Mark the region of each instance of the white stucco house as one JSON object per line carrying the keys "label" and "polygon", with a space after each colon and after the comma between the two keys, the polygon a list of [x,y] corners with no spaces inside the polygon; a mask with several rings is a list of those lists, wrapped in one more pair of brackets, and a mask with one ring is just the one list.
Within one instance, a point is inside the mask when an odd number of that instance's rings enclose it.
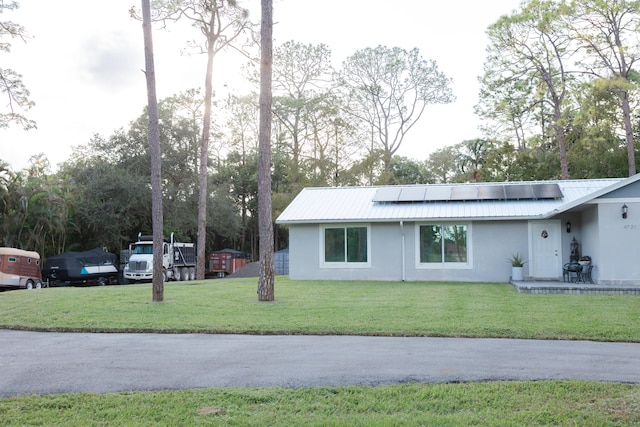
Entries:
{"label": "white stucco house", "polygon": [[524,278],[528,280],[562,280],[562,267],[570,260],[572,239],[578,241],[580,254],[592,257],[592,280],[601,285],[640,284],[640,174],[627,178],[488,183],[320,188],[304,188],[275,221],[289,227],[289,278],[296,280],[356,280],[506,282],[510,280],[511,267],[507,260],[516,252],[525,256]]}

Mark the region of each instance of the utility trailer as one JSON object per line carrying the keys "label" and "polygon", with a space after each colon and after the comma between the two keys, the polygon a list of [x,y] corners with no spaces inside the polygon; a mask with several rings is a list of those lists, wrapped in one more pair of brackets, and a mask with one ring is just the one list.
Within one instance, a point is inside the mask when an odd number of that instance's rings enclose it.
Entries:
{"label": "utility trailer", "polygon": [[8,247],[0,247],[0,288],[13,289],[28,289],[41,288],[42,284],[40,257],[37,252]]}
{"label": "utility trailer", "polygon": [[43,279],[48,286],[83,286],[98,285],[100,286],[118,284],[118,271],[117,256],[100,248],[95,248],[90,250],[79,252],[73,251],[65,252],[59,255],[50,257],[45,260],[44,266],[42,272]]}

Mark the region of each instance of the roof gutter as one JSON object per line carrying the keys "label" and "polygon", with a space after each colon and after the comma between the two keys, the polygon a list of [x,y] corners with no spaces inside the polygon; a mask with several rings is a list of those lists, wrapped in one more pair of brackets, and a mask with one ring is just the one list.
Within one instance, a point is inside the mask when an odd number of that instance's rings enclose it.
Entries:
{"label": "roof gutter", "polygon": [[356,223],[360,224],[365,223],[393,223],[398,221],[405,222],[430,222],[437,221],[441,222],[470,221],[502,221],[525,220],[537,220],[546,218],[548,214],[539,213],[541,214],[516,216],[497,216],[493,217],[489,216],[483,217],[453,217],[405,218],[365,218],[355,219],[351,218],[347,219],[319,219],[321,218],[298,220],[277,220],[275,224],[284,225],[322,224],[343,224]]}

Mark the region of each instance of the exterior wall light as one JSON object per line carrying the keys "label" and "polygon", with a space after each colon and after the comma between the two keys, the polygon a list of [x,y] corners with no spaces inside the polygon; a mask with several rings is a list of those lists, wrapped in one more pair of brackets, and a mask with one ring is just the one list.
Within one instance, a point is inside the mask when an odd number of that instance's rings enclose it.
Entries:
{"label": "exterior wall light", "polygon": [[572,225],[570,221],[567,221],[566,224],[566,232],[569,233],[571,232],[571,225]]}
{"label": "exterior wall light", "polygon": [[628,212],[628,206],[625,204],[623,204],[622,209],[622,218],[625,219],[627,218]]}

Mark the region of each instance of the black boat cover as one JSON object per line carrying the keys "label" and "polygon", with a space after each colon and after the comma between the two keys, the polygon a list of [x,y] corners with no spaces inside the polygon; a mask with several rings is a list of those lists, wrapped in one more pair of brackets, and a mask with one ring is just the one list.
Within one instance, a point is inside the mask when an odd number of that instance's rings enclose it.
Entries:
{"label": "black boat cover", "polygon": [[117,280],[118,275],[117,260],[117,256],[100,248],[95,248],[88,251],[80,252],[69,251],[46,259],[42,272],[43,279],[50,282],[85,283],[89,281],[95,281],[104,280],[108,281]]}

